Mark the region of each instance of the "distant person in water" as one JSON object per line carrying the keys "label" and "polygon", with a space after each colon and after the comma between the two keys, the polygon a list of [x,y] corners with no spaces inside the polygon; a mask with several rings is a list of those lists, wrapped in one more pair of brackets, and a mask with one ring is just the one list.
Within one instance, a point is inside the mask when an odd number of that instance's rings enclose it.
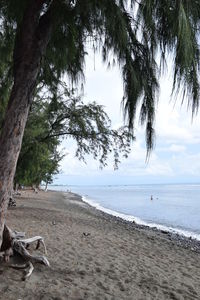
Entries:
{"label": "distant person in water", "polygon": [[153,197],[152,194],[150,199],[153,200]]}

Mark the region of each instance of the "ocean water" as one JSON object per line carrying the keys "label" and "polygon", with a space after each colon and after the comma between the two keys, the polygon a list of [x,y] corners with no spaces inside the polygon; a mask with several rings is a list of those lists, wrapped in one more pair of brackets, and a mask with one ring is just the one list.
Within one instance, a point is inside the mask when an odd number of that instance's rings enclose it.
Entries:
{"label": "ocean water", "polygon": [[[49,189],[66,191],[69,190],[82,196],[83,200],[88,203],[103,211],[130,221],[135,221],[136,223],[158,228],[179,233],[200,240],[200,184],[165,184],[160,185],[141,185],[107,186],[51,186]],[[151,201],[151,195],[153,199]]]}

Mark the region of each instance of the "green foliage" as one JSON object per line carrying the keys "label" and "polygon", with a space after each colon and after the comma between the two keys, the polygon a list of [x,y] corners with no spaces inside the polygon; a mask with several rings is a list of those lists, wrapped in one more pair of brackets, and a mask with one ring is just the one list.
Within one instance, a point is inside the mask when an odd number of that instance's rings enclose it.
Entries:
{"label": "green foliage", "polygon": [[[192,108],[193,113],[197,111],[199,103],[199,48],[198,41],[200,14],[200,2],[196,1],[164,0],[148,0],[132,1],[132,7],[128,8],[129,1],[106,0],[98,1],[92,0],[80,1],[76,0],[71,7],[57,0],[57,8],[54,12],[59,14],[59,24],[55,23],[55,33],[52,37],[45,59],[59,77],[66,72],[75,81],[84,74],[84,60],[88,43],[92,44],[95,49],[101,51],[104,62],[109,65],[108,57],[111,53],[121,68],[124,86],[124,95],[123,99],[125,116],[130,130],[134,130],[134,123],[137,110],[140,109],[140,120],[142,125],[146,125],[146,141],[148,155],[153,147],[154,141],[154,128],[155,110],[158,98],[160,67],[165,68],[166,57],[170,53],[174,58],[174,85],[173,89],[177,94],[182,88],[183,101],[187,95],[188,103]],[[160,65],[156,61],[156,57],[160,57]]]}
{"label": "green foliage", "polygon": [[102,106],[95,103],[84,104],[80,97],[74,97],[63,84],[58,88],[59,92],[50,96],[49,101],[48,121],[50,126],[49,131],[43,139],[48,139],[54,137],[69,137],[74,139],[77,144],[77,148],[76,155],[80,160],[84,160],[84,155],[93,155],[93,159],[99,159],[101,167],[105,166],[109,154],[113,153],[114,159],[114,168],[118,168],[120,154],[126,158],[130,150],[130,146],[131,142],[134,138],[132,134],[129,131],[127,127],[123,127],[118,130],[113,130],[111,127],[111,122],[108,116],[105,112]]}
{"label": "green foliage", "polygon": [[15,31],[11,25],[10,27],[10,25],[6,18],[2,18],[0,22],[0,128],[3,121],[5,111],[8,100],[10,93],[12,81],[12,59],[13,49],[14,45]]}
{"label": "green foliage", "polygon": [[[147,151],[149,155],[154,143],[154,128],[155,110],[158,98],[160,72],[165,68],[168,53],[173,57],[174,67],[174,83],[173,90],[176,94],[182,91],[182,99],[187,98],[193,114],[197,112],[199,105],[199,46],[200,4],[199,0],[190,1],[186,0],[100,0],[76,0],[72,1],[56,0],[51,1],[46,0],[41,15],[46,14],[53,5],[51,16],[52,32],[48,47],[43,59],[39,76],[38,83],[44,86],[50,93],[55,92],[66,74],[70,77],[73,83],[84,78],[84,65],[88,45],[92,45],[95,51],[101,51],[104,62],[111,64],[108,58],[113,56],[121,68],[124,87],[124,95],[123,99],[125,119],[130,130],[134,131],[134,123],[137,111],[139,108],[141,125],[146,125],[146,135]],[[13,47],[13,41],[22,19],[25,8],[31,2],[27,0],[1,0],[0,5],[1,30],[0,53],[3,40],[8,50],[8,63],[3,54],[0,58],[0,76],[2,81],[0,88],[6,86],[5,90],[11,86],[4,83],[10,82],[9,72],[13,62],[9,60]]]}
{"label": "green foliage", "polygon": [[182,100],[184,100],[186,96],[188,100],[188,104],[192,109],[192,113],[197,112],[199,105],[199,80],[200,60],[199,37],[200,15],[200,1],[174,0],[166,0],[162,1],[154,0],[141,0],[138,11],[138,21],[141,22],[140,31],[146,44],[148,43],[150,48],[155,55],[156,51],[162,55],[160,57],[162,61],[166,61],[166,57],[169,53],[173,55],[174,63],[174,84],[173,89],[177,94],[182,88]]}
{"label": "green foliage", "polygon": [[17,166],[15,178],[15,182],[25,185],[37,185],[43,181],[49,183],[52,181],[53,176],[59,172],[59,163],[63,156],[58,150],[62,138],[72,138],[76,141],[77,149],[75,156],[79,159],[85,161],[85,156],[89,155],[93,155],[94,159],[99,159],[100,167],[105,166],[108,156],[113,155],[114,168],[117,168],[120,161],[120,156],[126,157],[130,151],[130,144],[133,137],[126,127],[115,130],[111,129],[111,123],[109,118],[101,106],[94,103],[84,104],[79,97],[74,97],[72,92],[69,92],[65,86],[59,86],[59,93],[49,94],[44,93],[41,97],[42,91],[36,97],[31,109],[25,131],[22,147]]}
{"label": "green foliage", "polygon": [[60,143],[59,138],[53,137],[47,140],[41,140],[48,131],[49,126],[48,121],[46,110],[48,109],[46,104],[42,104],[38,102],[34,102],[31,110],[29,115],[29,119],[25,130],[23,142],[22,147],[18,161],[15,177],[15,182],[28,186],[34,185],[39,185],[43,181],[47,183],[51,183],[53,179],[53,175],[57,174],[59,171],[59,163],[64,156],[58,151],[58,147]]}

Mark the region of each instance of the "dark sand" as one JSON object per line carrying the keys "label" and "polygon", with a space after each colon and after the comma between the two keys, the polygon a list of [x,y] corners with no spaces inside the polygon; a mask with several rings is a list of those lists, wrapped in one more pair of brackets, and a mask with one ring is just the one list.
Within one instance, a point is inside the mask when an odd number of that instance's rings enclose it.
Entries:
{"label": "dark sand", "polygon": [[80,197],[71,193],[49,192],[40,192],[36,194],[31,191],[25,191],[17,200],[17,207],[9,210],[8,214],[7,223],[10,228],[20,231],[26,231],[26,237],[40,235],[44,237],[48,252],[47,256],[51,264],[50,268],[37,264],[30,278],[26,282],[21,281],[22,271],[9,268],[5,263],[0,263],[0,299],[11,300],[46,299],[50,300],[67,299],[83,299],[96,300],[111,299],[115,300],[128,299],[133,300],[180,299],[189,300],[200,299],[200,254],[196,252],[177,245],[176,241],[170,240],[167,235],[142,228],[121,221],[116,218],[99,212],[81,201]]}

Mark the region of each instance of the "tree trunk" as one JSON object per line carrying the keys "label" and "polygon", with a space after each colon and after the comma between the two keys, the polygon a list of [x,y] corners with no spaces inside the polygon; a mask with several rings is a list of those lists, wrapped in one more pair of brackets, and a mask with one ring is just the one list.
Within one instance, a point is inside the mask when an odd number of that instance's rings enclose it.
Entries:
{"label": "tree trunk", "polygon": [[23,19],[17,31],[14,53],[14,82],[11,93],[0,138],[0,249],[2,242],[2,235],[5,223],[5,217],[7,209],[9,194],[12,188],[17,161],[21,147],[22,140],[30,106],[34,91],[37,81],[37,77],[40,70],[40,65],[41,59],[46,49],[50,35],[50,8],[46,13],[41,16],[41,10],[46,0],[32,0],[27,2],[27,7],[25,11]]}
{"label": "tree trunk", "polygon": [[45,193],[47,191],[48,185],[48,181],[46,181],[45,188]]}

